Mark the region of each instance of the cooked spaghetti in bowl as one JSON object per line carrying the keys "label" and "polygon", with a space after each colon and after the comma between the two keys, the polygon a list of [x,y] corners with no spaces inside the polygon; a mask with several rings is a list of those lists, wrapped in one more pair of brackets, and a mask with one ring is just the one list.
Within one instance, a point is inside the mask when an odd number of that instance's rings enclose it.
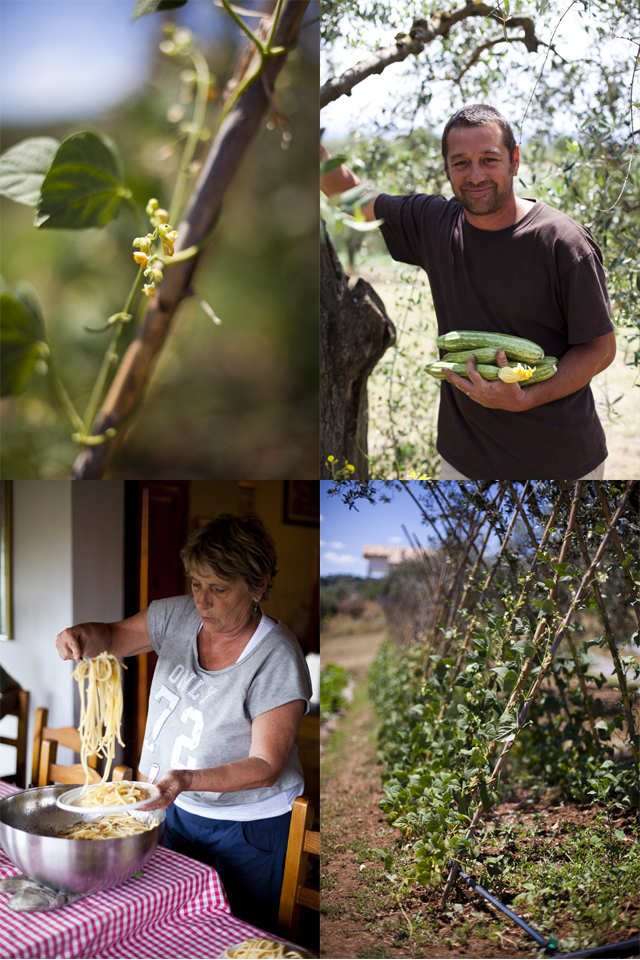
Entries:
{"label": "cooked spaghetti in bowl", "polygon": [[158,826],[158,821],[152,817],[145,821],[136,817],[119,814],[104,816],[88,821],[79,821],[71,826],[66,828],[58,833],[58,838],[75,839],[101,840],[121,838],[152,830]]}
{"label": "cooked spaghetti in bowl", "polygon": [[145,782],[120,781],[116,782],[101,783],[86,787],[76,787],[66,792],[59,797],[57,803],[61,809],[71,812],[77,812],[82,809],[108,814],[112,813],[116,814],[130,811],[143,806],[152,800],[159,792],[156,786]]}
{"label": "cooked spaghetti in bowl", "polygon": [[263,938],[251,938],[240,943],[227,947],[220,958],[233,958],[233,960],[306,960],[306,958],[313,958],[314,954],[310,953],[302,947],[280,941],[275,941]]}

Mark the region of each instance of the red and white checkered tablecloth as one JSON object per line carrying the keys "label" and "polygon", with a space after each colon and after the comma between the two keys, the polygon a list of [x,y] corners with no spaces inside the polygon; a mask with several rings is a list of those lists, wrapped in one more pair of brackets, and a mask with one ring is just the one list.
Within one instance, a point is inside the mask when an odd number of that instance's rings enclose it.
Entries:
{"label": "red and white checkered tablecloth", "polygon": [[[25,913],[14,912],[6,906],[10,895],[0,893],[0,957],[51,960],[59,958],[155,958],[215,958],[220,956],[227,946],[255,936],[273,937],[232,916],[219,876],[212,867],[160,847],[143,868],[143,875],[54,911]],[[0,879],[20,873],[0,847]],[[17,789],[0,781],[0,800]]]}

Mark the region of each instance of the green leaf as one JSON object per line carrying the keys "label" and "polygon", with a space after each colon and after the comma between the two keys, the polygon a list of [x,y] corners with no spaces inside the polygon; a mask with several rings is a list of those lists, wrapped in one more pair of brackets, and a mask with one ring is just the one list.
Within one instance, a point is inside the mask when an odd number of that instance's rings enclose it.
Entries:
{"label": "green leaf", "polygon": [[344,220],[345,226],[360,232],[367,232],[378,228],[385,220],[380,219],[378,220],[370,221]]}
{"label": "green leaf", "polygon": [[44,330],[39,309],[34,314],[25,301],[23,290],[20,297],[5,289],[0,294],[0,338],[1,360],[0,368],[1,382],[1,396],[8,396],[22,393],[32,376],[38,359],[49,354],[48,346],[44,341]]}
{"label": "green leaf", "polygon": [[321,177],[339,167],[347,161],[345,156],[340,155],[330,158],[323,159],[320,169],[320,175]]}
{"label": "green leaf", "polygon": [[0,193],[18,202],[31,206],[36,206],[38,202],[42,183],[60,145],[58,140],[50,137],[35,137],[24,140],[10,148],[0,157]]}
{"label": "green leaf", "polygon": [[493,805],[491,798],[487,789],[487,785],[485,781],[479,781],[478,786],[482,804],[485,812],[489,812]]}
{"label": "green leaf", "polygon": [[137,0],[132,15],[132,21],[144,16],[156,12],[160,12],[175,9],[185,5],[188,0]]}
{"label": "green leaf", "polygon": [[48,228],[82,229],[92,227],[103,227],[115,217],[122,199],[132,195],[124,184],[120,159],[114,144],[108,139],[89,132],[81,132],[70,137],[61,144],[42,185],[40,199],[37,207],[36,226]]}
{"label": "green leaf", "polygon": [[556,611],[556,606],[553,600],[548,598],[543,601],[534,601],[540,608],[539,619],[541,619],[545,616],[553,615]]}
{"label": "green leaf", "polygon": [[497,742],[507,742],[514,739],[517,731],[517,716],[513,713],[506,711],[501,717],[498,724],[496,739]]}

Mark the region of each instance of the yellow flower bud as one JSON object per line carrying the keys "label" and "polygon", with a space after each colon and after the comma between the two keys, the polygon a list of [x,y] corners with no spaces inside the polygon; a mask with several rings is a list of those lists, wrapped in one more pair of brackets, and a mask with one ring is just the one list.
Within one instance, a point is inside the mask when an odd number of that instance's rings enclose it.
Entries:
{"label": "yellow flower bud", "polygon": [[133,254],[134,261],[144,267],[148,264],[149,258],[147,254],[143,252],[137,252]]}
{"label": "yellow flower bud", "polygon": [[155,285],[152,283],[143,286],[143,293],[148,297],[153,297],[155,290]]}
{"label": "yellow flower bud", "polygon": [[168,256],[174,256],[174,243],[179,234],[177,230],[170,230],[162,235],[161,236],[161,240],[164,252]]}
{"label": "yellow flower bud", "polygon": [[157,199],[151,198],[148,202],[146,209],[146,212],[149,217],[151,217],[159,207],[159,203]]}

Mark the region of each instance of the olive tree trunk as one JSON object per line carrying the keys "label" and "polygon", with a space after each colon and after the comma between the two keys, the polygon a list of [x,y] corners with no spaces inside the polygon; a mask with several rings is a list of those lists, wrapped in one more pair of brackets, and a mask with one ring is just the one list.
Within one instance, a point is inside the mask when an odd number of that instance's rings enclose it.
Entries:
{"label": "olive tree trunk", "polygon": [[396,332],[382,302],[369,283],[360,278],[352,288],[330,239],[325,231],[320,247],[320,377],[321,421],[320,430],[321,478],[332,478],[332,473],[326,459],[332,455],[339,470],[348,463],[355,467],[353,479],[368,480],[367,439],[368,416],[367,379],[386,349],[395,343]]}

